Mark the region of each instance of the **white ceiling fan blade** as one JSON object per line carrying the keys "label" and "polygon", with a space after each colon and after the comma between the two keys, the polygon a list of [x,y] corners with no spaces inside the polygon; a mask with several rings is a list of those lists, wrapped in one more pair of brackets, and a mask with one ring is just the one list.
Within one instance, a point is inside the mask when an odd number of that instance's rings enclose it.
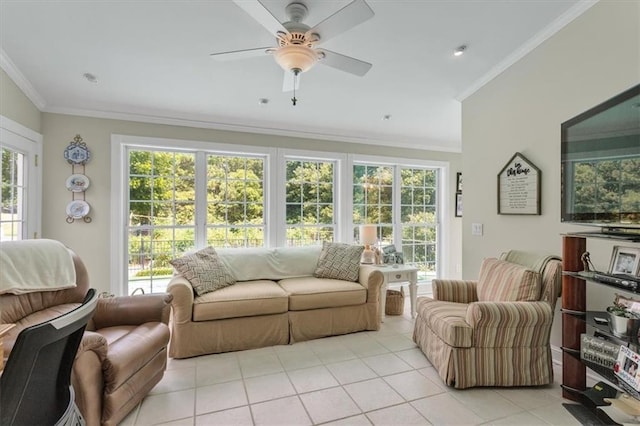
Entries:
{"label": "white ceiling fan blade", "polygon": [[233,0],[235,4],[241,8],[265,28],[274,36],[279,32],[282,32],[288,35],[288,31],[259,0]]}
{"label": "white ceiling fan blade", "polygon": [[228,61],[247,58],[267,55],[272,47],[263,47],[259,48],[247,49],[231,51],[215,53],[209,55],[214,59],[220,61]]}
{"label": "white ceiling fan blade", "polygon": [[283,92],[290,92],[294,90],[294,81],[295,83],[295,90],[299,90],[300,81],[301,73],[299,73],[296,77],[293,72],[289,71],[284,71],[283,86]]}
{"label": "white ceiling fan blade", "polygon": [[364,0],[354,0],[354,1],[321,22],[306,32],[307,36],[315,33],[320,35],[320,42],[323,42],[344,32],[358,25],[374,16],[374,12]]}
{"label": "white ceiling fan blade", "polygon": [[324,49],[318,49],[316,50],[325,56],[319,60],[319,63],[359,76],[364,76],[372,66],[372,64],[357,59]]}

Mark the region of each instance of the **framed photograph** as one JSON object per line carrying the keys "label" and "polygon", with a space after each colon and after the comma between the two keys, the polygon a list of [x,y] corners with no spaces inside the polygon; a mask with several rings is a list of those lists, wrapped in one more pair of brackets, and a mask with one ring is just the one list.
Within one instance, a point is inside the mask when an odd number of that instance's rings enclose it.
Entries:
{"label": "framed photograph", "polygon": [[620,274],[640,276],[640,248],[630,247],[614,246],[613,253],[609,269],[609,274]]}
{"label": "framed photograph", "polygon": [[462,191],[463,185],[462,174],[461,172],[457,172],[456,177],[456,193],[461,193]]}
{"label": "framed photograph", "polygon": [[462,193],[458,193],[454,194],[456,195],[455,202],[456,200],[455,207],[455,217],[462,217]]}
{"label": "framed photograph", "polygon": [[640,355],[634,352],[630,349],[622,345],[616,362],[613,368],[615,374],[636,390],[640,390],[640,372],[638,369],[640,362]]}

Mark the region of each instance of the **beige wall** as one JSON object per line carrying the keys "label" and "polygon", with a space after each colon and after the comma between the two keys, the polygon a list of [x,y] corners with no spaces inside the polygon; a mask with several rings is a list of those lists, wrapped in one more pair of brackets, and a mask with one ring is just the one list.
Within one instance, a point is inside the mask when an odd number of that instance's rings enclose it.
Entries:
{"label": "beige wall", "polygon": [[[561,254],[561,233],[578,228],[560,224],[560,127],[561,123],[640,82],[640,2],[602,0],[499,76],[462,102],[463,120],[462,133],[465,206],[462,231],[463,251],[463,277],[476,278],[482,259],[512,248],[525,248]],[[521,152],[542,171],[542,214],[538,216],[497,215],[497,175],[515,152]],[[596,267],[607,268],[610,255],[609,248],[603,248],[595,259]],[[471,236],[471,223],[483,223],[484,236]],[[556,327],[552,341],[558,346],[560,333]],[[609,305],[609,295],[605,294],[600,302]]]}
{"label": "beige wall", "polygon": [[[44,178],[44,211],[42,229],[44,237],[60,240],[80,254],[87,265],[93,286],[108,292],[112,275],[110,268],[110,142],[112,134],[118,134],[237,144],[378,155],[450,162],[450,178],[455,183],[455,173],[460,170],[460,154],[447,153],[364,145],[330,141],[322,141],[175,126],[44,113],[42,123],[44,138],[43,166]],[[91,185],[86,194],[86,200],[91,206],[91,223],[76,222],[72,224],[65,223],[65,208],[71,197],[64,184],[66,179],[71,173],[71,166],[63,159],[63,151],[76,134],[80,134],[92,153],[92,159],[86,166],[85,174],[90,178]],[[453,193],[450,199],[451,234],[447,236],[451,243],[449,248],[450,270],[444,271],[445,275],[453,274],[460,263],[460,218],[453,218]]]}
{"label": "beige wall", "polygon": [[0,68],[0,115],[4,116],[36,132],[41,133],[41,114],[38,109],[10,78],[2,68]]}

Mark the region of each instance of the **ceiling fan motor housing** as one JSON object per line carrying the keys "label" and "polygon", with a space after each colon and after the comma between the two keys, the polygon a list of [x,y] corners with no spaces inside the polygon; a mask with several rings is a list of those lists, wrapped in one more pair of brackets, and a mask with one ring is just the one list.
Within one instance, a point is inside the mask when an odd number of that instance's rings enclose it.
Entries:
{"label": "ceiling fan motor housing", "polygon": [[308,9],[305,4],[297,2],[293,2],[286,6],[285,11],[286,15],[288,16],[291,21],[297,22],[301,22],[307,17],[308,13]]}

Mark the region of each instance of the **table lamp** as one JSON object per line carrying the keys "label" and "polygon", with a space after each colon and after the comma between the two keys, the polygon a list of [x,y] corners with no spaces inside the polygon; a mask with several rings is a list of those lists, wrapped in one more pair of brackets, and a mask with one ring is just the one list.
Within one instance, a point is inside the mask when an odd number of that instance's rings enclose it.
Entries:
{"label": "table lamp", "polygon": [[361,263],[366,264],[372,264],[376,263],[376,258],[375,253],[371,247],[377,243],[377,225],[360,225],[359,230],[360,237],[360,241],[364,246],[364,250],[361,256]]}

